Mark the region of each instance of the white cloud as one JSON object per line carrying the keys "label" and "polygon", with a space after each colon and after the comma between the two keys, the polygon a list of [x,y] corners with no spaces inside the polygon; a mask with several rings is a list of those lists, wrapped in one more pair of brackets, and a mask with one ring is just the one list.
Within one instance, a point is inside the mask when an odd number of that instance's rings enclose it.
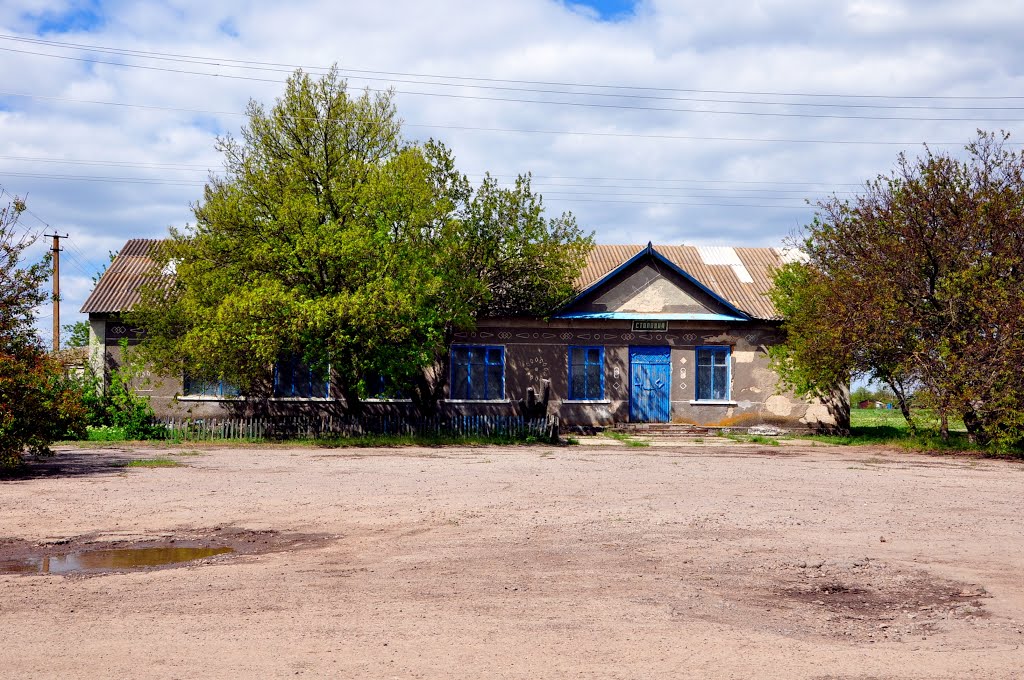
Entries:
{"label": "white cloud", "polygon": [[[888,170],[901,149],[916,154],[924,141],[966,144],[978,128],[1016,130],[1019,124],[984,119],[1024,117],[1013,102],[799,98],[729,92],[939,96],[1003,96],[1021,91],[1024,51],[1016,36],[1024,2],[984,0],[970,3],[858,0],[844,4],[804,1],[682,3],[663,0],[641,1],[634,14],[609,23],[554,0],[490,3],[453,0],[378,3],[294,2],[205,2],[178,0],[172,3],[102,2],[99,21],[89,30],[46,34],[45,39],[162,53],[353,69],[561,83],[557,85],[493,82],[504,89],[452,87],[396,82],[416,78],[349,73],[351,86],[382,88],[393,84],[409,138],[439,137],[453,148],[465,172],[509,175],[530,170],[552,214],[571,209],[600,242],[681,242],[710,245],[778,245],[813,214],[801,199],[814,199]],[[129,237],[158,237],[192,219],[188,202],[198,200],[206,169],[221,166],[212,146],[217,132],[237,132],[243,117],[186,111],[241,112],[250,98],[271,104],[288,73],[140,59],[1,40],[5,65],[4,91],[57,99],[0,96],[0,184],[18,194],[29,194],[31,208],[53,226],[71,233],[81,259],[101,261]],[[74,27],[71,2],[16,0],[0,8],[0,33],[34,38],[38,15]],[[582,101],[580,83],[650,86],[661,90],[597,90],[630,97],[588,97],[586,102],[677,110],[565,106],[494,99]],[[755,116],[693,112],[707,110],[904,117],[912,120]],[[220,74],[210,77],[82,62],[24,53],[32,52]],[[862,108],[878,103],[911,106],[1007,106],[1007,111]],[[147,164],[154,167],[66,164],[24,160],[37,157]],[[90,283],[84,275],[65,281],[66,300],[84,299]],[[154,184],[58,179],[56,175],[146,179]],[[853,108],[750,105],[752,101],[859,105]],[[604,133],[612,136],[481,131],[467,128]],[[58,98],[127,103],[182,111],[77,103]],[[482,98],[416,96],[424,91]],[[956,121],[921,121],[926,117],[964,118]],[[812,140],[846,140],[853,144],[824,144]]]}

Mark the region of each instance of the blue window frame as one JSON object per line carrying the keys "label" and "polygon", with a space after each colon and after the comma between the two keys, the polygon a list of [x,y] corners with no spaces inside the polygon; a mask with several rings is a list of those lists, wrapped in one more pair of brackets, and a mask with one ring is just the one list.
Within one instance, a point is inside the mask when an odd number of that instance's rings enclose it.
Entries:
{"label": "blue window frame", "polygon": [[273,392],[275,397],[320,398],[328,398],[330,394],[328,376],[322,375],[312,369],[302,360],[301,356],[291,355],[276,362],[274,366],[273,385]]}
{"label": "blue window frame", "polygon": [[497,400],[504,399],[504,348],[500,346],[454,346],[451,350],[451,381],[450,398],[455,399],[480,400]]}
{"label": "blue window frame", "polygon": [[726,346],[696,347],[697,369],[696,392],[696,400],[719,401],[727,401],[730,397],[730,347]]}
{"label": "blue window frame", "polygon": [[363,381],[366,393],[366,398],[371,399],[406,399],[407,395],[406,390],[395,386],[394,382],[382,373],[376,372],[369,372],[364,375]]}
{"label": "blue window frame", "polygon": [[236,397],[240,394],[239,389],[235,386],[222,380],[209,380],[196,377],[186,373],[183,382],[183,396],[196,397],[196,396],[218,398],[227,398]]}
{"label": "blue window frame", "polygon": [[569,351],[569,400],[602,400],[604,396],[604,347],[570,346]]}

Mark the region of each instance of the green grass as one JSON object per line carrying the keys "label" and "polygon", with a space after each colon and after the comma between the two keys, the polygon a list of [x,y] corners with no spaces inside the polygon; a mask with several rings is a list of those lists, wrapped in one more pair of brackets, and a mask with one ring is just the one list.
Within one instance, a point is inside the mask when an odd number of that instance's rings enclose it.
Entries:
{"label": "green grass", "polygon": [[962,420],[952,418],[949,423],[950,435],[949,440],[943,440],[938,433],[939,421],[933,410],[918,409],[911,413],[918,430],[916,434],[912,433],[903,415],[896,409],[864,409],[852,408],[851,413],[851,426],[849,435],[814,435],[812,439],[838,445],[891,445],[917,451],[981,451],[986,450],[969,441]]}
{"label": "green grass", "polygon": [[608,437],[624,443],[627,447],[649,447],[649,442],[637,439],[625,433],[609,430],[605,430],[602,434]]}
{"label": "green grass", "polygon": [[123,467],[134,468],[162,468],[185,467],[180,462],[166,458],[153,458],[149,459],[135,459],[124,462]]}
{"label": "green grass", "polygon": [[126,441],[123,428],[111,426],[103,426],[95,427],[91,426],[87,428],[87,441],[94,442]]}
{"label": "green grass", "polygon": [[749,435],[730,433],[724,433],[722,436],[733,441],[744,443],[751,443],[772,446],[780,446],[780,443],[778,439],[762,435]]}

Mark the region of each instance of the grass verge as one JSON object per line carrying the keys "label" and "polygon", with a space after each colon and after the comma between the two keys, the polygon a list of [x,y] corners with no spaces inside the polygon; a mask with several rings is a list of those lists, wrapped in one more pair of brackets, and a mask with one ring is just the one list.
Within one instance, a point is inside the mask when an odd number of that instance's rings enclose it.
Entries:
{"label": "grass verge", "polygon": [[1024,452],[1011,452],[1000,454],[970,441],[961,420],[950,420],[949,440],[943,440],[938,431],[938,419],[933,411],[921,409],[911,413],[917,429],[917,433],[911,431],[905,419],[898,410],[880,409],[853,409],[851,411],[851,426],[849,435],[813,435],[805,438],[832,444],[848,446],[877,445],[888,445],[921,452],[975,453],[1003,457],[1024,457]]}
{"label": "grass verge", "polygon": [[637,439],[625,433],[609,430],[603,430],[603,435],[621,442],[630,447],[649,447],[649,442]]}
{"label": "grass verge", "polygon": [[184,467],[184,464],[177,461],[166,458],[153,458],[149,459],[135,459],[124,462],[123,467],[132,468],[163,468]]}

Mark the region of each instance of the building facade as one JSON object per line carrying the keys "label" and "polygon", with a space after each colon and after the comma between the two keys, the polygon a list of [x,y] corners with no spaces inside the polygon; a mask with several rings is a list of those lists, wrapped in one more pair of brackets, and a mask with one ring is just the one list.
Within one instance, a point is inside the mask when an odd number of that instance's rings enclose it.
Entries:
{"label": "building facade", "polygon": [[[778,377],[769,365],[767,349],[782,338],[779,318],[768,298],[773,271],[787,260],[787,251],[769,248],[647,246],[595,246],[577,283],[580,294],[548,318],[481,318],[474,329],[457,333],[450,350],[450,370],[443,410],[450,413],[515,414],[542,409],[568,426],[609,426],[619,423],[684,423],[704,426],[745,427],[768,425],[789,430],[833,430],[848,427],[848,393],[840,388],[832,400],[803,400],[778,388]],[[256,404],[224,384],[189,380],[186,376],[145,376],[137,388],[149,397],[157,415],[206,417],[255,411],[281,413],[338,412],[344,404],[332,393],[329,376],[316,376],[298,362],[285,359],[274,368],[272,394]],[[120,322],[120,314],[137,301],[139,283],[152,266],[149,254],[158,241],[129,240],[84,305],[92,330],[92,365],[102,370],[120,363],[120,342],[137,343],[139,332]],[[409,412],[412,404],[399,399],[369,400],[375,412]]]}

